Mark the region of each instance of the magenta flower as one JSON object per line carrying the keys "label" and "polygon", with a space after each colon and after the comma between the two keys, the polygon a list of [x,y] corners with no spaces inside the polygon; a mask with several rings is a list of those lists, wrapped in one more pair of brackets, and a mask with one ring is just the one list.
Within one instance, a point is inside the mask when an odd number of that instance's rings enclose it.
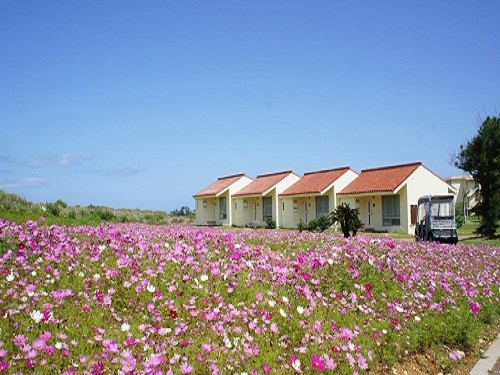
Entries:
{"label": "magenta flower", "polygon": [[7,370],[9,366],[8,362],[6,362],[2,361],[1,363],[0,361],[0,371],[2,371]]}
{"label": "magenta flower", "polygon": [[127,356],[129,357],[125,357],[122,361],[122,370],[126,373],[132,372],[135,369],[136,365],[136,361],[134,357],[132,356]]}
{"label": "magenta flower", "polygon": [[312,355],[311,357],[311,361],[313,369],[320,371],[324,371],[325,369],[325,363],[321,356],[316,355]]}
{"label": "magenta flower", "polygon": [[270,373],[271,369],[272,368],[268,365],[270,364],[264,363],[262,366],[262,368],[263,372],[267,374],[268,373]]}
{"label": "magenta flower", "polygon": [[470,310],[472,314],[477,314],[479,311],[479,304],[475,303],[477,302],[471,301],[470,304]]}

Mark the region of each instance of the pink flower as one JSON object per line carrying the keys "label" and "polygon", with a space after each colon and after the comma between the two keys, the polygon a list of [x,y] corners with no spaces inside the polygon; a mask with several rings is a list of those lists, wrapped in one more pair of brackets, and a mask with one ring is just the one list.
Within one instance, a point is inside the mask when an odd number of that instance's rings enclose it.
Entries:
{"label": "pink flower", "polygon": [[45,341],[39,338],[38,338],[34,340],[32,346],[36,351],[39,351],[45,349],[46,345]]}
{"label": "pink flower", "polygon": [[122,370],[127,373],[131,372],[135,369],[136,365],[136,361],[134,357],[132,356],[127,356],[129,357],[125,357],[122,362]]}
{"label": "pink flower", "polygon": [[311,357],[311,361],[313,369],[320,371],[324,371],[325,369],[325,363],[321,356],[316,355],[312,355]]}
{"label": "pink flower", "polygon": [[262,365],[262,369],[264,373],[270,373],[271,369],[269,365],[270,364],[265,363]]}
{"label": "pink flower", "polygon": [[9,366],[8,362],[6,362],[2,361],[1,363],[0,361],[0,371],[2,371],[7,370]]}
{"label": "pink flower", "polygon": [[25,337],[22,335],[18,335],[14,337],[14,345],[18,346],[16,347],[21,347],[25,345]]}
{"label": "pink flower", "polygon": [[194,368],[186,362],[185,362],[180,366],[180,370],[181,374],[189,374],[193,372]]}
{"label": "pink flower", "polygon": [[39,337],[41,337],[39,338],[46,342],[51,338],[51,333],[47,331],[43,332]]}
{"label": "pink flower", "polygon": [[357,358],[358,356],[358,365],[361,369],[366,370],[368,369],[368,366],[366,360],[363,355],[362,355],[358,353]]}
{"label": "pink flower", "polygon": [[334,370],[337,368],[337,364],[334,359],[330,357],[327,355],[325,355],[325,367],[329,370]]}

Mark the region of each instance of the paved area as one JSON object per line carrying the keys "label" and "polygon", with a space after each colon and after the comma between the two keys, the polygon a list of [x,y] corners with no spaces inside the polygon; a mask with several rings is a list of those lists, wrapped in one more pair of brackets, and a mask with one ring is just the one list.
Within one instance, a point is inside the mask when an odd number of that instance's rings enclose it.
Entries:
{"label": "paved area", "polygon": [[482,358],[478,362],[471,371],[469,375],[500,375],[500,335],[498,335],[489,348],[484,354]]}

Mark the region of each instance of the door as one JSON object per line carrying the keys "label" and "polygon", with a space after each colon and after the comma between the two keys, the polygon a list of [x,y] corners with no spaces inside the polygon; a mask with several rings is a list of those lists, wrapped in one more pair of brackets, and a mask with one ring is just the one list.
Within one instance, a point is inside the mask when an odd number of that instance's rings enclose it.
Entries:
{"label": "door", "polygon": [[254,220],[257,220],[257,210],[258,204],[256,200],[254,203]]}
{"label": "door", "polygon": [[368,217],[367,220],[368,226],[371,226],[372,212],[372,203],[373,202],[369,201],[367,203],[367,213]]}
{"label": "door", "polygon": [[308,221],[308,203],[306,202],[304,202],[304,206],[305,218],[305,222],[307,225]]}

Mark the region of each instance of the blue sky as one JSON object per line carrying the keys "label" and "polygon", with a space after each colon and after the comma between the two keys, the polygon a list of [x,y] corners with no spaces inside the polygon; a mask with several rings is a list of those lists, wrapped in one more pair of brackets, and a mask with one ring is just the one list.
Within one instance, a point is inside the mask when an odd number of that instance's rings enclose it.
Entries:
{"label": "blue sky", "polygon": [[0,1],[0,188],[39,203],[61,199],[72,205],[103,205],[112,207],[170,210],[185,205],[195,207],[192,195],[221,176],[244,172],[250,177],[289,169],[299,173],[348,165],[354,170],[419,161],[443,178],[462,173],[450,165],[450,155],[475,135],[483,117],[500,113],[500,1],[282,1]]}

